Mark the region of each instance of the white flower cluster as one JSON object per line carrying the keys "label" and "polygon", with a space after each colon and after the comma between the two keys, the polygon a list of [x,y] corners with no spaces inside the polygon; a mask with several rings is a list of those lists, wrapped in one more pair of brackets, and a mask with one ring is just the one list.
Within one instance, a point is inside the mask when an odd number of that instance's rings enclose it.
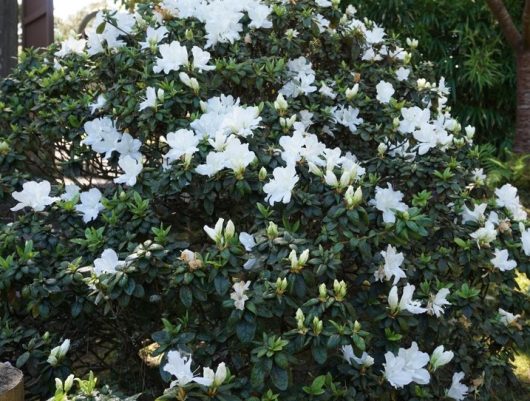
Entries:
{"label": "white flower cluster", "polygon": [[224,362],[219,364],[215,372],[210,368],[207,367],[203,368],[203,376],[199,376],[195,375],[191,368],[192,360],[191,356],[179,351],[169,351],[167,354],[167,363],[163,366],[163,370],[175,377],[175,380],[171,382],[170,387],[182,387],[192,382],[194,382],[207,387],[218,387],[222,385],[228,376],[228,370]]}
{"label": "white flower cluster", "polygon": [[195,18],[204,23],[206,31],[206,37],[207,39],[206,48],[212,47],[219,43],[232,43],[240,38],[243,27],[241,20],[246,12],[250,20],[249,28],[272,28],[272,23],[268,19],[271,12],[271,8],[263,2],[259,0],[165,0],[161,4],[162,8],[181,18]]}

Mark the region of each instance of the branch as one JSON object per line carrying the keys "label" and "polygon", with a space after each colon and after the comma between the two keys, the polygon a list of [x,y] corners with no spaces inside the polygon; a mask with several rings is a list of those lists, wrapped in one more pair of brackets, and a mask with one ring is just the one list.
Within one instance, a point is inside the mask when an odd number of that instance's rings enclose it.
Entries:
{"label": "branch", "polygon": [[[502,0],[486,0],[487,3],[493,14],[499,23],[501,29],[507,41],[514,51],[518,51],[521,45],[522,41],[521,35],[515,26],[512,19],[505,6]],[[529,1],[527,0],[526,2],[528,6]]]}
{"label": "branch", "polygon": [[523,26],[523,38],[525,47],[529,48],[530,46],[530,0],[526,0],[524,9],[523,14],[522,22]]}

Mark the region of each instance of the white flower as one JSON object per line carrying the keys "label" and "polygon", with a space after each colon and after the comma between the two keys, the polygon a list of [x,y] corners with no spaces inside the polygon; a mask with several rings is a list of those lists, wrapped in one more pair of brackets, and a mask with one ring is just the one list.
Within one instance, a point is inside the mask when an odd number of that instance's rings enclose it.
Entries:
{"label": "white flower", "polygon": [[137,176],[142,172],[143,166],[141,160],[134,159],[133,157],[127,155],[120,158],[118,162],[119,166],[125,173],[114,179],[114,183],[121,183],[125,184],[129,186],[134,186],[137,180]]}
{"label": "white flower", "polygon": [[81,144],[89,145],[96,152],[101,153],[105,153],[105,159],[109,158],[111,154],[115,149],[116,144],[121,138],[122,134],[116,129],[114,121],[108,117],[102,117],[104,118],[99,118],[89,121],[84,124],[84,129],[87,135],[88,136],[81,141]]}
{"label": "white flower", "polygon": [[210,61],[211,55],[208,51],[205,51],[195,45],[192,49],[193,62],[192,66],[200,72],[205,71],[213,70],[217,67],[210,65],[206,64]]}
{"label": "white flower", "polygon": [[141,111],[147,108],[156,108],[157,102],[157,100],[161,100],[161,102],[164,98],[164,90],[160,88],[156,91],[154,87],[147,87],[146,92],[146,98],[139,106],[139,111]]}
{"label": "white flower", "polygon": [[226,160],[225,156],[223,152],[209,152],[206,158],[206,163],[198,166],[197,165],[196,172],[202,175],[212,176],[226,167]]}
{"label": "white flower", "polygon": [[410,348],[406,349],[400,348],[397,356],[390,352],[385,353],[384,375],[388,382],[395,388],[401,388],[410,383],[415,382],[419,384],[428,384],[430,380],[430,374],[424,367],[429,363],[429,354],[419,351],[417,344],[413,342]]}
{"label": "white flower", "polygon": [[484,173],[484,172],[483,168],[477,168],[472,171],[472,181],[479,185],[483,185],[485,182],[487,177]]}
{"label": "white flower", "polygon": [[386,251],[382,251],[380,252],[384,259],[384,264],[380,273],[378,270],[375,274],[377,280],[378,279],[383,280],[383,278],[388,281],[394,276],[393,285],[396,285],[401,278],[406,278],[406,274],[400,267],[404,261],[404,257],[403,253],[397,253],[397,249],[390,245],[388,245]]}
{"label": "white flower", "polygon": [[374,363],[374,359],[367,352],[363,352],[360,358],[356,357],[351,345],[347,345],[342,347],[343,358],[350,364],[352,364],[352,360],[361,366],[368,367],[372,366]]}
{"label": "white flower", "polygon": [[430,363],[434,372],[440,367],[445,365],[453,359],[454,355],[453,351],[444,351],[444,345],[439,345],[433,352],[430,359]]}
{"label": "white flower", "polygon": [[65,193],[60,196],[60,199],[64,201],[70,201],[74,199],[75,197],[79,195],[80,188],[77,185],[73,184],[68,184],[66,185],[65,186]]}
{"label": "white flower", "polygon": [[97,277],[103,274],[113,274],[117,272],[118,267],[124,266],[125,262],[119,260],[118,256],[114,250],[110,249],[105,249],[101,255],[101,257],[94,260],[94,268],[93,270]]}
{"label": "white flower", "polygon": [[530,229],[525,230],[527,231],[522,231],[521,234],[521,241],[523,252],[524,252],[526,256],[530,256]]}
{"label": "white flower", "polygon": [[259,115],[259,107],[247,107],[235,106],[226,114],[221,124],[221,128],[226,130],[238,136],[245,137],[251,136],[254,133],[251,131],[257,128],[262,119]]}
{"label": "white flower", "polygon": [[413,299],[413,295],[415,290],[415,286],[407,283],[403,289],[401,300],[398,299],[398,290],[397,286],[393,286],[390,291],[388,297],[388,303],[391,311],[395,313],[406,310],[412,314],[419,314],[423,313],[427,311],[427,309],[421,307],[421,302]]}
{"label": "white flower", "polygon": [[240,281],[235,283],[232,287],[233,291],[230,295],[230,299],[234,300],[234,305],[236,309],[240,310],[244,310],[245,302],[250,298],[246,295],[246,291],[250,288],[251,281]]}
{"label": "white flower", "polygon": [[188,64],[188,50],[177,41],[174,41],[169,44],[163,44],[159,46],[159,51],[162,57],[156,59],[156,63],[153,68],[153,72],[159,73],[163,70],[166,75],[171,71],[178,71],[181,66]]}
{"label": "white flower", "polygon": [[254,2],[249,4],[249,6],[244,8],[252,22],[249,25],[250,28],[257,28],[255,29],[263,28],[265,29],[272,28],[273,24],[268,18],[271,13],[272,9],[268,6],[260,2]]}
{"label": "white flower", "polygon": [[251,252],[254,247],[255,245],[256,247],[256,242],[253,236],[253,235],[250,234],[246,232],[241,232],[239,236],[239,240],[244,247],[247,252]]}
{"label": "white flower", "polygon": [[498,207],[505,207],[512,215],[514,220],[519,221],[526,220],[527,214],[520,203],[519,197],[517,194],[517,189],[510,184],[506,184],[501,187],[495,190],[495,194],[497,197],[496,202]]}
{"label": "white flower", "polygon": [[332,99],[335,99],[337,95],[333,90],[332,88],[328,86],[324,83],[322,83],[320,90],[319,88],[319,93],[320,93],[324,96],[328,97]]}
{"label": "white flower", "polygon": [[140,140],[134,138],[128,133],[124,133],[119,141],[115,145],[115,151],[120,152],[120,157],[124,157],[128,155],[129,156],[137,160],[140,160],[142,156],[139,151],[142,144]]}
{"label": "white flower", "polygon": [[444,312],[444,305],[452,305],[446,299],[450,292],[448,288],[441,288],[434,297],[432,297],[428,304],[427,308],[429,314],[433,314],[437,317],[440,317]]}
{"label": "white flower", "polygon": [[462,217],[462,223],[464,224],[470,221],[479,223],[485,219],[485,212],[487,207],[486,203],[475,205],[473,210],[469,209],[466,205],[463,206]]}
{"label": "white flower", "polygon": [[193,77],[190,77],[187,73],[183,72],[179,72],[179,78],[182,83],[190,88],[196,92],[198,91],[200,86],[197,79]]}
{"label": "white flower", "polygon": [[380,81],[377,85],[376,87],[377,93],[376,99],[381,103],[385,104],[389,103],[389,102],[395,91],[391,83],[384,81]]}
{"label": "white flower", "polygon": [[497,235],[497,231],[494,226],[492,222],[486,222],[484,227],[480,228],[474,232],[470,234],[471,238],[475,239],[479,248],[483,246],[487,246],[496,239]]}
{"label": "white flower", "polygon": [[363,119],[358,117],[359,113],[359,108],[353,108],[350,106],[345,107],[341,105],[332,109],[332,115],[335,122],[349,128],[350,132],[355,134],[358,125],[363,123],[364,121]]}
{"label": "white flower", "polygon": [[213,383],[209,386],[217,387],[221,386],[226,379],[227,375],[227,370],[226,366],[224,362],[221,362],[218,366],[215,372],[210,368],[207,367],[203,368],[203,376],[207,381],[211,381]]}
{"label": "white flower", "polygon": [[375,194],[375,199],[371,200],[370,204],[375,206],[379,211],[383,212],[383,221],[386,223],[395,223],[396,220],[395,215],[395,211],[401,211],[403,212],[408,210],[408,206],[402,202],[403,197],[403,193],[399,191],[394,191],[392,186],[389,182],[386,188],[376,187]]}
{"label": "white flower", "polygon": [[514,323],[520,316],[519,314],[515,315],[501,308],[499,308],[498,312],[500,315],[500,321],[506,326],[508,326]]}
{"label": "white flower", "polygon": [[404,134],[409,133],[413,133],[416,129],[421,128],[424,124],[428,124],[430,119],[430,111],[428,108],[424,109],[415,106],[410,108],[402,108],[401,113],[403,118],[400,122],[399,127],[399,131]]}
{"label": "white flower", "polygon": [[276,202],[282,202],[286,204],[290,202],[291,198],[291,194],[294,187],[299,180],[299,178],[293,165],[289,165],[286,167],[276,167],[273,171],[273,179],[263,186],[263,190],[267,195],[265,199],[272,205]]}
{"label": "white flower", "polygon": [[192,361],[191,356],[186,356],[177,351],[170,351],[167,355],[167,362],[162,369],[177,378],[171,383],[171,387],[177,386],[182,387],[193,381],[206,386],[210,386],[213,382],[213,378],[199,377],[194,375],[191,369],[191,365]]}
{"label": "white flower", "polygon": [[48,181],[43,181],[39,183],[35,181],[30,181],[23,184],[23,190],[18,192],[13,192],[12,197],[20,203],[11,208],[12,211],[17,211],[29,206],[35,211],[39,212],[44,210],[46,206],[50,205],[60,199],[56,197],[50,197],[51,186]]}
{"label": "white flower", "polygon": [[398,81],[402,81],[407,80],[410,74],[411,70],[407,68],[401,67],[397,70],[396,71],[396,77]]}
{"label": "white flower", "polygon": [[148,25],[146,32],[146,38],[144,42],[139,42],[142,49],[149,48],[155,48],[161,41],[165,39],[169,32],[165,26],[162,26],[156,29]]}
{"label": "white flower", "polygon": [[447,397],[451,398],[457,401],[463,401],[468,393],[469,389],[468,387],[460,382],[465,376],[463,372],[458,372],[453,374],[451,387],[447,390]]}
{"label": "white flower", "polygon": [[161,140],[170,146],[170,150],[163,156],[167,163],[170,163],[177,160],[183,156],[187,156],[190,157],[199,150],[197,146],[198,146],[200,139],[192,130],[180,129],[175,132],[168,133],[165,138],[163,136]]}
{"label": "white flower", "polygon": [[100,94],[97,98],[95,102],[94,102],[89,105],[91,112],[91,114],[94,114],[94,112],[100,109],[105,106],[106,102],[106,100],[105,96]]}
{"label": "white flower", "polygon": [[53,54],[57,57],[63,57],[69,54],[75,53],[76,54],[84,54],[85,47],[86,43],[86,39],[80,39],[78,40],[74,38],[69,38],[61,43],[61,49]]}
{"label": "white flower", "polygon": [[92,220],[95,220],[99,214],[100,211],[104,209],[104,206],[100,202],[102,195],[98,188],[93,188],[88,191],[80,193],[80,201],[82,202],[75,207],[77,211],[83,214],[83,222],[87,223]]}
{"label": "white flower", "polygon": [[47,362],[52,366],[57,366],[60,361],[65,357],[70,347],[70,339],[65,339],[61,345],[59,346],[54,347],[50,352]]}
{"label": "white flower", "polygon": [[508,259],[509,255],[508,250],[502,250],[496,249],[494,254],[494,258],[491,259],[491,263],[502,272],[508,271],[514,269],[517,265],[516,261]]}
{"label": "white flower", "polygon": [[227,167],[233,170],[237,177],[242,174],[246,168],[256,157],[255,153],[249,150],[249,143],[243,144],[236,138],[231,138],[227,143],[226,149],[224,150],[223,154],[226,159],[226,167]]}
{"label": "white flower", "polygon": [[315,0],[315,3],[319,6],[325,8],[333,6],[330,0]]}

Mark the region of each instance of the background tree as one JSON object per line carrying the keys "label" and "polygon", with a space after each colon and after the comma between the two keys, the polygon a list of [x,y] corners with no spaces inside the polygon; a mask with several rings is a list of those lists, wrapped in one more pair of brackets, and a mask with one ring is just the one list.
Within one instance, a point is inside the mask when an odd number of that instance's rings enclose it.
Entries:
{"label": "background tree", "polygon": [[502,31],[509,45],[515,54],[517,70],[517,119],[516,132],[514,144],[514,150],[519,153],[526,153],[530,152],[530,1],[526,0],[525,3],[522,18],[522,29],[518,30],[513,21],[509,11],[502,0],[485,0],[497,20]]}
{"label": "background tree", "polygon": [[[413,0],[382,0],[378,1],[348,0],[345,4],[353,4],[359,11],[359,15],[365,15],[383,25],[390,32],[403,39],[408,37],[419,39],[419,51],[424,54],[424,59],[432,62],[437,75],[444,76],[452,89],[450,101],[455,115],[464,123],[476,126],[478,142],[491,142],[501,149],[511,146],[515,126],[516,102],[515,96],[516,76],[513,51],[499,34],[493,17],[485,2],[464,0],[426,0],[421,2]],[[514,15],[522,10],[523,0],[505,0],[505,7]]]}

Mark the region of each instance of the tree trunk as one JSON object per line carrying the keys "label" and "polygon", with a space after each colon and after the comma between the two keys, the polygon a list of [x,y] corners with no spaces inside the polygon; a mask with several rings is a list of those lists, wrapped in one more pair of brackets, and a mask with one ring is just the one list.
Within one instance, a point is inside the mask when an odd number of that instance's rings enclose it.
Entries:
{"label": "tree trunk", "polygon": [[17,63],[18,40],[17,29],[18,22],[17,17],[17,11],[18,7],[17,0],[0,0],[0,77],[7,76],[11,70]]}
{"label": "tree trunk", "polygon": [[7,364],[0,363],[0,401],[24,401],[24,395],[23,376],[22,372],[18,369]]}
{"label": "tree trunk", "polygon": [[517,112],[516,131],[513,149],[517,153],[530,153],[530,49],[522,49],[516,54],[517,70]]}

